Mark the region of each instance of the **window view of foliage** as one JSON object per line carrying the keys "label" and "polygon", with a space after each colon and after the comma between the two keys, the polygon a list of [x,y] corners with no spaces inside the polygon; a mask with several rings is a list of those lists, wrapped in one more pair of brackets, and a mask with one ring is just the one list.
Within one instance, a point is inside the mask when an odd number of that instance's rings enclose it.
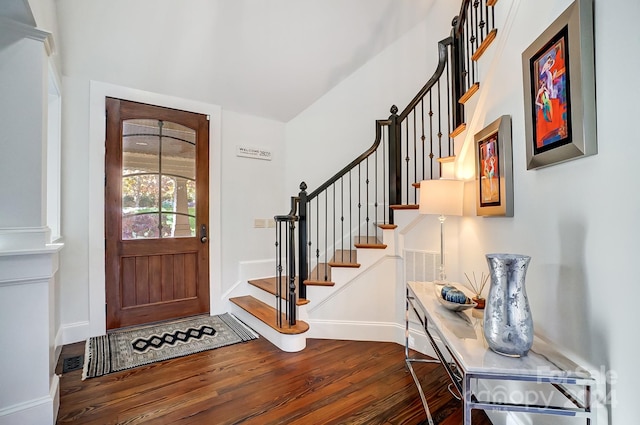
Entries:
{"label": "window view of foliage", "polygon": [[[195,235],[195,181],[166,176],[162,176],[160,188],[158,182],[159,178],[158,174],[147,174],[137,171],[129,170],[128,175],[122,178],[122,239],[154,238],[163,237],[170,237],[174,235],[176,214],[171,214],[176,212],[189,215],[189,221],[192,235]],[[177,201],[178,191],[176,186],[178,181],[186,182],[187,210],[177,211]]]}

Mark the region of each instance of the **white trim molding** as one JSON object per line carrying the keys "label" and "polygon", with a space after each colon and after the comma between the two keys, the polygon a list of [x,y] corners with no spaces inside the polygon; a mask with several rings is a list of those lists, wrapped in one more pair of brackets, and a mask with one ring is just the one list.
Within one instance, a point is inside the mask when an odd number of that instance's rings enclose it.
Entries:
{"label": "white trim molding", "polygon": [[[40,240],[44,232],[39,230],[29,231],[3,229],[4,242],[19,240],[16,244],[6,244],[0,254],[0,320],[5,326],[0,327],[0,341],[12,341],[12,350],[0,350],[0,424],[55,423],[59,401],[59,380],[54,371],[60,350],[58,345],[60,331],[55,319],[57,306],[56,291],[60,244],[39,246],[33,239]],[[29,368],[16,368],[15,364],[28,364]],[[27,234],[24,239],[19,236]],[[30,242],[22,244],[26,239]]]}
{"label": "white trim molding", "polygon": [[52,56],[55,52],[55,46],[52,33],[2,16],[0,16],[0,26],[19,36],[37,41],[43,42],[47,55]]}
{"label": "white trim molding", "polygon": [[[89,125],[89,281],[89,333],[82,338],[106,334],[105,293],[104,206],[104,167],[106,128],[105,119],[105,97],[112,97],[203,114],[210,116],[209,124],[210,152],[210,178],[210,212],[209,219],[211,235],[221,235],[221,125],[222,110],[220,106],[101,82],[90,81]],[[221,241],[219,237],[210,239],[210,303],[213,313],[218,313],[216,309],[221,303],[222,291],[220,283],[222,279]]]}

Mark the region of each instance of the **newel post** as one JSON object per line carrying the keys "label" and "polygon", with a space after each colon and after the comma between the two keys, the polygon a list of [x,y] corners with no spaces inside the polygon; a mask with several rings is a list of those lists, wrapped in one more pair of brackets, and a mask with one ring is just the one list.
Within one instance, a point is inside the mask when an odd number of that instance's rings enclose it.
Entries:
{"label": "newel post", "polygon": [[389,157],[388,161],[389,177],[388,188],[389,198],[389,223],[394,225],[394,211],[391,205],[398,205],[402,203],[401,186],[402,155],[401,142],[401,130],[397,115],[398,109],[396,105],[393,105],[390,110],[391,114],[389,118],[390,123],[388,131],[389,149]]}
{"label": "newel post", "polygon": [[452,22],[452,35],[453,41],[451,49],[452,89],[452,119],[454,129],[458,128],[465,121],[464,112],[464,105],[458,101],[465,93],[466,89],[465,85],[466,75],[468,71],[465,68],[465,44],[463,39],[462,28],[459,22],[460,16],[455,16]]}
{"label": "newel post", "polygon": [[298,233],[299,237],[298,246],[298,254],[299,272],[298,276],[299,282],[299,298],[306,299],[306,287],[303,282],[308,278],[308,265],[307,260],[308,256],[307,252],[308,248],[308,237],[307,232],[308,228],[307,223],[307,186],[305,182],[301,182],[299,195],[298,206],[299,226]]}

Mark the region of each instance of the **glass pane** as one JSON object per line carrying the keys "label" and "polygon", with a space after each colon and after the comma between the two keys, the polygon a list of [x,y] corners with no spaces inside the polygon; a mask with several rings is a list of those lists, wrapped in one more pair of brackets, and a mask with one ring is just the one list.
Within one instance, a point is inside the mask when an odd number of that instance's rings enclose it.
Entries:
{"label": "glass pane", "polygon": [[195,219],[196,193],[196,134],[195,130],[171,122],[155,120],[136,119],[123,121],[122,152],[123,156],[122,185],[122,239],[182,237],[196,237]]}
{"label": "glass pane", "polygon": [[122,175],[129,175],[144,172],[151,173],[155,173],[159,172],[160,127],[161,122],[156,120],[127,120],[123,122],[123,137],[122,142],[123,166]]}
{"label": "glass pane", "polygon": [[170,137],[162,137],[161,155],[162,165],[162,173],[191,179],[195,179],[196,159],[196,153],[195,144],[189,142],[184,140],[177,139]]}
{"label": "glass pane", "polygon": [[[158,232],[157,228],[158,224],[157,214],[154,220],[155,232],[150,232],[146,231],[149,218],[154,215],[144,213],[158,213],[159,206],[158,193],[158,176],[154,175],[142,174],[144,175],[126,176],[122,178],[122,236],[123,240],[129,239],[157,237]],[[143,217],[138,219],[133,217]]]}
{"label": "glass pane", "polygon": [[162,213],[162,229],[161,234],[163,238],[170,237],[196,237],[195,218],[180,214],[172,214]]}
{"label": "glass pane", "polygon": [[137,239],[158,238],[159,234],[158,221],[158,214],[140,214],[136,215],[123,216],[122,221],[122,239],[125,240]]}
{"label": "glass pane", "polygon": [[172,177],[162,176],[162,186],[161,184],[162,198],[161,207],[162,211],[176,212],[176,179]]}
{"label": "glass pane", "polygon": [[195,145],[196,141],[196,134],[195,130],[179,124],[167,121],[163,121],[163,134],[170,137],[183,140],[190,143]]}
{"label": "glass pane", "polygon": [[196,205],[196,181],[187,181],[186,184],[187,193],[188,211],[189,215],[195,217]]}

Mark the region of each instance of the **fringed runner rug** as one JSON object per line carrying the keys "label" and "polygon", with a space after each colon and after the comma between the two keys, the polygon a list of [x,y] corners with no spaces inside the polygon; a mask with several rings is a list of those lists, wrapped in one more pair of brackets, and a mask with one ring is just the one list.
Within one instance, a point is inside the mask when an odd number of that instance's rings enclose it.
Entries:
{"label": "fringed runner rug", "polygon": [[231,315],[227,313],[216,316],[201,316],[116,331],[103,336],[89,338],[86,343],[85,356],[82,379],[97,377],[110,373],[148,364],[255,339],[259,336]]}

